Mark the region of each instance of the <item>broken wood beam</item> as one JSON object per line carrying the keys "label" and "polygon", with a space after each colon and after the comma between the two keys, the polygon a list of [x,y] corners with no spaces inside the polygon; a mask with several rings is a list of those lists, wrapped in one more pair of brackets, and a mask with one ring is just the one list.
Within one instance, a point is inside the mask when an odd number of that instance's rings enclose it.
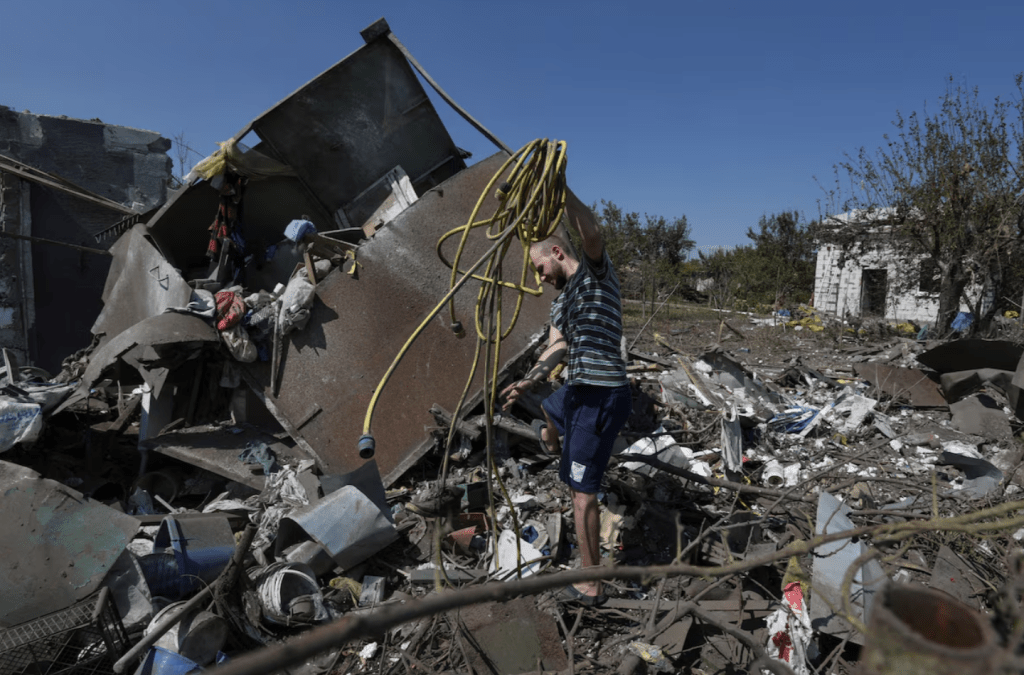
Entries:
{"label": "broken wood beam", "polygon": [[[497,428],[502,429],[527,440],[538,440],[536,433],[531,426],[521,422],[510,416],[502,414],[493,415],[492,421],[492,425]],[[479,415],[466,420],[469,424],[480,425],[485,424],[485,415]]]}
{"label": "broken wood beam", "polygon": [[655,355],[628,349],[627,354],[630,358],[649,362],[667,368],[674,369],[676,364],[668,360]]}
{"label": "broken wood beam", "polygon": [[[478,440],[483,430],[480,426],[466,420],[458,420],[455,424],[457,430],[462,434],[471,440]],[[452,414],[435,402],[429,410],[431,414],[440,426],[448,427],[452,426]]]}

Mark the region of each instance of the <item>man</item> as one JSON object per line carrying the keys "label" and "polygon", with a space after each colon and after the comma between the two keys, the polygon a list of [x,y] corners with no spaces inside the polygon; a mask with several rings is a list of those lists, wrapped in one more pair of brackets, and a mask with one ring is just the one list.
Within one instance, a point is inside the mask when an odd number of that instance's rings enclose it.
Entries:
{"label": "man", "polygon": [[[577,260],[563,240],[555,236],[531,245],[531,260],[542,281],[562,292],[552,303],[548,346],[524,379],[513,383],[501,392],[508,398],[503,408],[508,409],[521,394],[546,378],[563,357],[567,356],[566,384],[543,402],[546,423],[540,430],[541,438],[552,454],[561,454],[560,477],[571,488],[577,540],[584,568],[600,564],[598,493],[615,439],[631,412],[631,395],[621,350],[622,320],[619,280],[605,251],[600,231],[589,213],[572,219],[582,239],[583,257]],[[604,602],[600,581],[569,585],[562,593],[563,598],[591,606]],[[559,435],[564,436],[564,447],[559,451]]]}

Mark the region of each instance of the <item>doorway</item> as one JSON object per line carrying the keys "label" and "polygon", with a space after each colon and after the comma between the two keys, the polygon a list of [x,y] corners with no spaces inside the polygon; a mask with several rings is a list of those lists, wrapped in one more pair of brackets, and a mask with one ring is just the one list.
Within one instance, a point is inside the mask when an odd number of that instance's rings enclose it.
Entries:
{"label": "doorway", "polygon": [[885,304],[887,292],[887,269],[864,269],[862,273],[861,296],[861,316],[885,317]]}

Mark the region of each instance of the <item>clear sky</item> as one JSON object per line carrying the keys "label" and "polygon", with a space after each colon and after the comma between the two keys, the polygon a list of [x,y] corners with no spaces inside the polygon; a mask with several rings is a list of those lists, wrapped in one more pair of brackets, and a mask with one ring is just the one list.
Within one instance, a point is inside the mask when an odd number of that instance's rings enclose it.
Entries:
{"label": "clear sky", "polygon": [[[541,136],[569,142],[569,184],[584,201],[611,200],[627,210],[672,218],[686,215],[698,246],[745,244],[745,231],[763,215],[791,209],[816,218],[834,163],[863,146],[879,147],[897,113],[935,107],[948,78],[979,89],[983,101],[1014,96],[1013,75],[1024,70],[1024,3],[977,1],[746,2],[544,1],[490,2],[353,0],[278,2],[153,2],[0,0],[0,104],[41,114],[69,116],[155,130],[170,138],[182,132],[191,146],[208,154],[252,119],[363,44],[358,32],[383,15],[399,38],[451,96],[513,149]],[[495,148],[433,96],[456,144],[474,153],[473,162],[491,155]]]}

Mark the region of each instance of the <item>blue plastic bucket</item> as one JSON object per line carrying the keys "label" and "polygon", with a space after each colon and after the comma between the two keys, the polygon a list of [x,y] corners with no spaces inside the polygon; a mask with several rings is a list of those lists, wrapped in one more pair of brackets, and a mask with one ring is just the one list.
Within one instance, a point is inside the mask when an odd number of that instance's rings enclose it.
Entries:
{"label": "blue plastic bucket", "polygon": [[201,670],[199,665],[188,659],[178,654],[156,646],[150,648],[143,662],[135,672],[135,675],[185,675],[194,671]]}

